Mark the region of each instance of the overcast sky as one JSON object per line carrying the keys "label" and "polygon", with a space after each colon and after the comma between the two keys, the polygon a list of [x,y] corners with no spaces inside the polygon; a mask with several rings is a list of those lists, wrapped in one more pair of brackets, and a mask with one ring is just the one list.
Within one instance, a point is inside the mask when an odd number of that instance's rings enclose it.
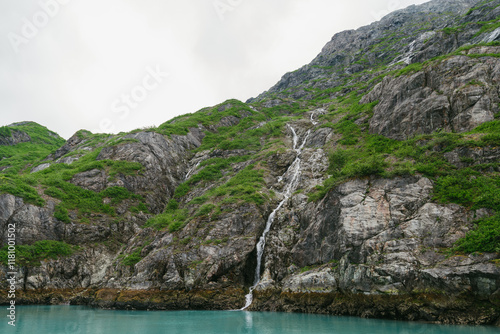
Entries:
{"label": "overcast sky", "polygon": [[335,33],[348,29],[354,29],[377,20],[391,11],[427,1],[422,0],[138,0],[9,0],[0,2],[0,86],[0,125],[27,120],[35,121],[67,138],[80,129],[87,129],[93,132],[120,132],[153,125],[157,126],[177,115],[188,113],[234,98],[244,101],[270,88],[287,72],[292,71],[311,61]]}

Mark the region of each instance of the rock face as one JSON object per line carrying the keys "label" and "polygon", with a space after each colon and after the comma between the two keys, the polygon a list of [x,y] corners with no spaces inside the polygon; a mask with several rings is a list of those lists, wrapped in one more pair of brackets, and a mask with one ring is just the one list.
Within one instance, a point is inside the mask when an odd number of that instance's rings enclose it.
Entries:
{"label": "rock face", "polygon": [[[406,294],[422,291],[431,291],[444,294],[459,294],[464,291],[473,291],[479,299],[488,298],[500,288],[500,271],[496,265],[487,262],[495,257],[490,255],[462,256],[447,257],[437,250],[449,247],[469,229],[474,216],[483,216],[484,212],[469,212],[458,205],[440,205],[429,202],[433,184],[426,178],[398,178],[391,180],[376,179],[351,181],[339,187],[318,205],[307,204],[305,210],[292,210],[280,219],[279,226],[269,236],[271,246],[267,258],[266,267],[275,282],[284,281],[283,291],[310,292],[311,284],[320,291],[331,292],[339,291],[372,295],[383,294]],[[319,265],[324,263],[331,263],[301,274],[296,274],[293,268]],[[296,231],[291,239],[284,240],[283,235],[290,230]],[[285,240],[290,246],[284,245]]]}
{"label": "rock face", "polygon": [[[493,120],[498,111],[499,99],[498,95],[500,80],[500,62],[498,58],[488,57],[476,59],[463,56],[456,56],[442,61],[439,65],[429,67],[413,75],[394,78],[387,77],[365,96],[362,102],[380,101],[375,108],[373,117],[370,122],[370,132],[380,134],[393,139],[406,139],[418,134],[429,134],[436,131],[443,130],[449,132],[464,132],[469,131],[481,124]],[[467,54],[492,54],[500,52],[500,47],[480,47],[469,50]]]}
{"label": "rock face", "polygon": [[[500,1],[479,5],[475,0],[439,0],[398,11],[369,26],[335,35],[311,64],[285,76],[274,88],[255,99],[253,106],[229,102],[192,117],[183,116],[154,129],[116,135],[95,135],[81,130],[23,177],[46,203],[40,208],[10,193],[0,193],[0,248],[7,244],[9,226],[15,225],[17,245],[29,245],[46,239],[80,246],[72,255],[42,260],[38,265],[22,265],[18,272],[19,303],[69,303],[121,309],[241,309],[250,286],[254,285],[258,242],[273,211],[282,203],[270,227],[262,259],[260,283],[256,286],[251,310],[305,312],[452,323],[500,325],[500,279],[499,254],[456,255],[449,252],[454,243],[473,229],[478,218],[493,216],[493,211],[437,202],[433,199],[436,179],[415,172],[386,179],[370,172],[332,185],[320,201],[308,197],[333,180],[330,153],[343,148],[341,138],[337,96],[353,98],[352,91],[360,94],[353,107],[378,101],[374,109],[358,118],[350,118],[356,111],[347,110],[341,116],[360,128],[353,129],[400,140],[437,131],[463,133],[498,117],[500,69],[498,45],[483,45],[456,50],[468,42],[495,41],[500,35],[496,29],[483,29],[483,22],[497,18]],[[60,206],[63,196],[55,198],[60,179],[69,187],[86,190],[105,204],[111,204],[114,198],[97,196],[112,188],[145,199],[142,207],[129,198],[117,202],[113,212],[83,212],[71,209],[63,219]],[[441,157],[457,168],[480,167],[482,172],[498,173],[500,152],[491,135],[488,144],[451,147]],[[7,266],[0,266],[0,303],[7,303]],[[111,173],[111,166],[121,163],[136,163],[143,167],[140,171]],[[49,185],[36,181],[51,170],[59,171]],[[465,23],[466,29],[445,30]],[[443,54],[438,60],[415,64]],[[362,149],[354,144],[349,150]]]}
{"label": "rock face", "polygon": [[0,146],[11,146],[16,145],[20,143],[30,142],[31,141],[31,137],[26,133],[21,131],[15,130],[11,130],[11,135],[6,137],[0,136]]}
{"label": "rock face", "polygon": [[[103,147],[97,157],[97,161],[107,160],[137,162],[143,166],[143,173],[138,176],[119,175],[117,179],[110,177],[106,171],[98,169],[91,170],[76,174],[72,179],[71,183],[88,190],[99,192],[111,186],[117,186],[124,187],[131,192],[145,194],[146,200],[151,211],[155,213],[161,212],[167,199],[171,198],[176,188],[185,178],[188,160],[191,156],[190,150],[199,147],[205,134],[194,127],[187,136],[173,136],[169,138],[153,132],[142,132],[127,135],[122,139],[131,141],[117,145]],[[78,159],[68,160],[62,157],[71,152],[88,150],[89,139],[75,135],[60,149],[50,158],[60,163],[70,163]]]}

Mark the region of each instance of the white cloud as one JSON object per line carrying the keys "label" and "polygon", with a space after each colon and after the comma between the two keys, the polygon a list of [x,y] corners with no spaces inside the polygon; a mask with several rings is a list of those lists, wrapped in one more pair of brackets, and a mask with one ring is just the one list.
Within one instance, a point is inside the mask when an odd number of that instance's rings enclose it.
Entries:
{"label": "white cloud", "polygon": [[[30,19],[41,9],[37,0],[25,0],[0,3],[0,35],[5,37],[0,44],[0,74],[7,79],[1,82],[1,125],[24,120],[37,121],[67,138],[80,128],[95,130],[102,119],[110,119],[118,131],[126,131],[143,126],[158,125],[174,116],[219,103],[231,97],[245,100],[266,90],[276,83],[282,75],[311,61],[336,32],[369,24],[380,14],[424,0],[353,0],[349,2],[326,0],[232,0],[233,10],[225,13],[222,22],[211,0],[172,1],[156,0],[73,0],[60,7],[59,11],[37,35],[26,44],[20,45],[20,53],[14,53],[7,37],[9,33],[20,34],[24,18]],[[142,82],[148,66],[153,67],[158,65],[171,75],[123,120],[111,110],[113,102]]]}

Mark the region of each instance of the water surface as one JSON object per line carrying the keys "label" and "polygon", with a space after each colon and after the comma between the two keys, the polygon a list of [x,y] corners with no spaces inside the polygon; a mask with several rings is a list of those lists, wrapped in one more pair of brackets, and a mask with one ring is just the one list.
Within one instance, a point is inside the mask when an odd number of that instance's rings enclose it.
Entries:
{"label": "water surface", "polygon": [[376,334],[404,333],[453,334],[461,334],[478,333],[483,334],[500,333],[500,329],[493,327],[450,326],[405,322],[361,319],[357,318],[301,314],[270,313],[235,311],[220,312],[214,311],[177,311],[173,312],[161,311],[111,311],[78,306],[24,306],[16,308],[16,327],[8,326],[7,311],[2,305],[3,314],[0,324],[0,333],[53,334],[65,333],[72,334],[133,334],[157,334],[161,333],[176,334],[188,334],[197,333],[212,334],[239,333],[272,334],[287,334],[300,333],[321,334],[325,333],[334,334],[340,333],[351,334],[365,333]]}

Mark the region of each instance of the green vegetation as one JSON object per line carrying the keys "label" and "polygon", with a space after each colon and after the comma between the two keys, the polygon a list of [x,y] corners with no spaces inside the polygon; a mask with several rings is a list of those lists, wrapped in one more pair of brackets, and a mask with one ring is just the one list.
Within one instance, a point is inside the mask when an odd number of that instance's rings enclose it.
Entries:
{"label": "green vegetation", "polygon": [[[329,178],[308,196],[313,201],[321,199],[333,188],[350,179],[368,177],[374,175],[389,178],[400,175],[423,174],[435,181],[434,200],[443,203],[456,203],[472,210],[484,208],[500,213],[500,180],[498,173],[500,165],[496,163],[478,164],[465,168],[458,168],[451,164],[444,158],[444,154],[460,147],[474,147],[497,146],[500,141],[500,121],[496,120],[483,124],[470,132],[461,134],[438,132],[428,135],[421,135],[402,141],[393,140],[379,135],[369,134],[366,130],[367,122],[376,103],[360,105],[358,97],[354,93],[335,100],[330,108],[330,112],[322,117],[333,122],[322,125],[331,127],[342,136],[338,141],[340,145],[329,154]],[[455,251],[474,252],[498,251],[500,247],[500,225],[499,214],[495,216],[477,221],[477,228],[456,244]],[[473,160],[463,158],[463,162],[473,164]],[[475,85],[482,84],[479,82],[469,82]]]}
{"label": "green vegetation", "polygon": [[[41,160],[61,146],[65,142],[60,137],[35,123],[27,123],[29,124],[10,127],[11,131],[24,131],[31,137],[33,142],[19,144],[12,146],[0,146],[0,152],[4,157],[0,164],[11,166],[0,173],[0,192],[12,194],[23,199],[28,203],[43,206],[45,202],[42,197],[42,193],[62,201],[57,206],[55,212],[55,218],[67,223],[71,222],[69,211],[76,211],[80,220],[93,213],[102,213],[115,216],[114,206],[125,200],[131,200],[137,203],[136,210],[148,212],[144,205],[142,196],[131,193],[123,187],[113,187],[106,189],[99,193],[84,189],[69,182],[76,174],[96,169],[104,171],[112,178],[122,175],[136,175],[142,171],[142,165],[134,162],[107,160],[96,160],[101,150],[97,149],[90,151],[79,152],[84,156],[70,165],[51,162],[51,167],[35,173],[30,173],[32,166],[39,164]],[[103,139],[103,135],[93,135],[81,130],[77,135],[88,140],[87,145],[95,146]]]}
{"label": "green vegetation", "polygon": [[477,32],[475,36],[478,36],[484,33],[493,31],[498,28],[500,27],[500,17],[497,17],[496,19],[489,21],[479,23],[482,25],[480,30]]}
{"label": "green vegetation", "polygon": [[201,171],[189,179],[187,183],[188,185],[192,185],[197,183],[201,181],[205,182],[218,180],[222,178],[222,171],[228,168],[233,164],[248,161],[251,157],[247,155],[245,156],[240,156],[232,157],[227,159],[217,158],[213,158],[205,161],[200,164],[200,167],[204,167]]}
{"label": "green vegetation", "polygon": [[256,165],[250,165],[232,177],[229,181],[218,187],[207,192],[206,194],[207,198],[216,198],[220,200],[225,204],[244,203],[253,203],[259,205],[264,204],[266,197],[262,191],[263,186],[265,185],[263,177],[263,170],[255,169]]}
{"label": "green vegetation", "polygon": [[64,140],[55,133],[42,126],[32,122],[22,125],[6,126],[0,127],[0,137],[6,138],[11,137],[14,131],[18,133],[23,133],[27,135],[31,138],[30,142],[26,142],[11,146],[0,146],[0,170],[5,169],[1,173],[8,174],[17,174],[29,163],[33,164],[41,160],[64,144]]}
{"label": "green vegetation", "polygon": [[398,71],[395,75],[395,77],[398,77],[402,75],[407,75],[416,72],[421,71],[423,68],[423,64],[421,63],[413,63]]}
{"label": "green vegetation", "polygon": [[[23,180],[35,186],[39,186],[43,188],[45,194],[54,198],[61,200],[56,211],[56,218],[69,223],[68,210],[77,210],[80,219],[81,218],[92,213],[104,213],[110,215],[115,215],[115,211],[112,205],[116,205],[125,200],[130,200],[141,202],[143,201],[142,196],[130,193],[128,190],[122,187],[110,187],[98,193],[93,191],[84,189],[69,182],[76,174],[96,169],[106,171],[110,177],[114,177],[118,175],[135,175],[142,170],[142,164],[125,161],[103,160],[99,161],[95,160],[100,150],[96,150],[79,159],[79,160],[70,165],[64,164],[54,164],[50,167],[42,171],[28,175],[13,176],[12,178]],[[104,199],[109,199],[109,204],[105,204]]]}
{"label": "green vegetation", "polygon": [[476,222],[477,225],[475,229],[468,233],[465,237],[457,242],[453,250],[455,251],[468,253],[481,252],[500,253],[500,214],[497,214],[491,217],[482,219]]}
{"label": "green vegetation", "polygon": [[54,146],[60,146],[64,144],[64,139],[54,132],[50,131],[45,127],[38,124],[34,122],[26,122],[24,123],[18,123],[15,125],[9,126],[11,132],[14,131],[24,132],[30,136],[32,144],[42,144]]}
{"label": "green vegetation", "polygon": [[230,100],[219,106],[212,108],[206,108],[192,114],[188,114],[176,117],[171,120],[160,125],[155,131],[168,136],[174,135],[185,135],[189,132],[189,128],[197,128],[200,124],[206,127],[212,126],[221,121],[224,117],[233,116],[239,118],[244,114],[248,113],[252,114],[252,110],[245,104],[237,100]]}
{"label": "green vegetation", "polygon": [[13,195],[24,199],[28,203],[39,206],[44,206],[45,202],[41,196],[38,193],[35,188],[28,183],[26,179],[20,177],[8,175],[0,175],[0,193],[9,193]]}
{"label": "green vegetation", "polygon": [[[79,248],[62,242],[49,240],[45,240],[43,241],[38,241],[31,245],[16,245],[15,255],[16,253],[16,266],[39,266],[41,261],[49,259],[56,259],[59,257],[63,257],[72,255]],[[7,266],[8,260],[8,247],[6,246],[0,249],[0,263]]]}
{"label": "green vegetation", "polygon": [[[217,187],[210,189],[202,196],[195,198],[181,208],[180,203],[175,199],[180,199],[190,191],[191,179],[180,185],[177,189],[173,199],[168,204],[164,212],[149,219],[144,227],[151,227],[159,230],[167,228],[171,232],[175,232],[182,228],[188,223],[190,219],[212,216],[213,219],[221,213],[220,205],[251,203],[259,205],[263,204],[269,197],[263,193],[262,189],[264,185],[263,174],[262,170],[255,169],[256,165],[251,165],[237,173],[226,182]],[[191,215],[189,208],[195,208]],[[235,159],[232,161],[237,161],[240,159]]]}
{"label": "green vegetation", "polygon": [[[189,133],[190,129],[203,129],[205,135],[200,147],[193,149],[193,153],[208,151],[214,157],[200,163],[194,175],[178,186],[162,213],[150,217],[144,227],[177,232],[193,220],[208,225],[219,216],[243,205],[263,206],[273,198],[274,193],[266,188],[264,179],[270,174],[266,162],[273,154],[284,151],[284,136],[286,123],[304,118],[304,113],[317,107],[328,109],[326,114],[318,117],[324,127],[333,128],[337,146],[329,152],[328,179],[308,195],[311,201],[319,200],[335,187],[351,179],[375,176],[391,178],[395,176],[422,174],[436,182],[434,200],[443,203],[458,203],[473,211],[483,207],[499,213],[499,197],[498,164],[473,165],[472,159],[465,157],[461,161],[472,166],[460,169],[452,165],[444,158],[444,154],[458,147],[481,147],[498,144],[500,140],[500,121],[490,122],[467,134],[436,133],[398,141],[368,133],[368,123],[378,102],[360,104],[361,97],[387,75],[395,77],[411,75],[454,55],[462,54],[478,46],[499,46],[498,42],[465,46],[450,54],[437,57],[422,63],[387,65],[397,54],[401,46],[422,33],[436,17],[430,17],[406,37],[396,32],[385,33],[374,46],[341,57],[353,57],[351,61],[359,65],[354,74],[349,74],[348,67],[314,65],[315,71],[325,73],[316,80],[304,81],[304,86],[288,88],[285,92],[268,94],[266,100],[249,105],[236,100],[229,100],[219,105],[175,118],[156,127],[134,131],[152,131],[172,138]],[[70,165],[53,163],[45,170],[30,175],[30,170],[63,144],[62,140],[38,126],[29,124],[10,127],[0,127],[0,137],[11,136],[12,131],[28,131],[34,142],[0,148],[0,181],[0,192],[7,192],[23,198],[26,202],[41,206],[45,204],[44,195],[57,199],[54,217],[67,224],[76,219],[83,223],[90,223],[95,212],[115,217],[117,205],[126,204],[131,213],[149,213],[143,196],[131,193],[125,187],[112,187],[99,192],[86,190],[69,182],[79,173],[96,170],[109,177],[111,181],[122,176],[140,176],[143,168],[140,164],[125,161],[97,160],[102,147],[139,143],[137,139],[124,139],[125,134],[114,136],[79,131],[76,136],[85,141],[85,148],[68,154],[78,156],[78,160]],[[498,218],[495,216],[477,221],[477,228],[455,246],[458,251],[490,251],[498,248]],[[132,266],[140,261],[143,248],[137,248],[120,260],[123,265]],[[500,21],[496,19],[474,26],[479,34],[491,31],[499,27]],[[442,29],[445,34],[455,34],[469,28],[468,24]],[[177,243],[183,245],[198,239],[187,236]],[[484,7],[485,2],[470,10],[467,16]],[[471,58],[491,56],[498,58],[497,54],[484,55],[468,54]],[[482,85],[481,81],[470,81],[467,85]],[[211,240],[204,242],[218,244],[225,240]],[[296,101],[291,97],[299,95],[304,97]],[[332,88],[331,78],[339,81]],[[306,74],[300,69],[295,75]],[[216,156],[231,156],[224,159]]]}
{"label": "green vegetation", "polygon": [[185,226],[186,221],[188,218],[188,211],[185,209],[181,209],[171,210],[167,209],[165,212],[152,218],[150,218],[144,227],[151,227],[160,230],[166,228],[171,232],[177,231]]}
{"label": "green vegetation", "polygon": [[126,256],[122,258],[121,263],[122,265],[129,266],[134,266],[144,258],[141,255],[143,248],[140,248],[136,250],[133,253]]}
{"label": "green vegetation", "polygon": [[1,126],[3,127],[0,127],[0,137],[5,137],[3,138],[10,137],[11,137],[12,133],[10,129],[10,127],[5,126]]}
{"label": "green vegetation", "polygon": [[447,203],[448,202],[460,204],[472,209],[488,208],[496,211],[500,210],[500,178],[495,175],[491,175],[484,174],[470,168],[466,168],[449,172],[447,175],[441,177],[436,180],[435,189],[435,199],[441,202]]}

